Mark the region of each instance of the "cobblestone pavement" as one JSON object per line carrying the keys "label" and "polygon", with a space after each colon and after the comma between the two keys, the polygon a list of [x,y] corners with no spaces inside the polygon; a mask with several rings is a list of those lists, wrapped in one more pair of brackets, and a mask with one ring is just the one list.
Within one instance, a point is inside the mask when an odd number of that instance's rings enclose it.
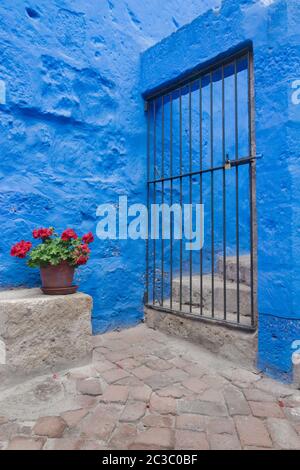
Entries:
{"label": "cobblestone pavement", "polygon": [[186,341],[168,336],[141,325],[135,328],[94,337],[93,363],[87,366],[33,379],[0,392],[0,449],[198,449],[300,449],[300,392],[265,377],[256,371],[242,368]]}

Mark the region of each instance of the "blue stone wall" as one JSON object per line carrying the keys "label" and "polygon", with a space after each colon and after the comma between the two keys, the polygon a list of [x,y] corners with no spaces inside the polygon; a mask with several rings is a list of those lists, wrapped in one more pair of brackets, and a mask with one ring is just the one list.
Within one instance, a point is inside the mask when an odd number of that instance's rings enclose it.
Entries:
{"label": "blue stone wall", "polygon": [[[144,202],[146,166],[145,151],[145,121],[141,92],[143,87],[140,78],[140,53],[204,12],[210,7],[220,4],[220,0],[187,0],[183,9],[179,0],[141,2],[137,0],[42,0],[38,1],[0,0],[0,80],[6,84],[7,104],[0,104],[0,223],[1,227],[0,248],[0,288],[39,285],[39,272],[25,267],[24,261],[11,258],[9,254],[10,245],[22,238],[30,239],[32,229],[38,226],[55,226],[58,231],[70,226],[81,233],[91,230],[95,232],[97,223],[96,208],[101,203],[117,203],[118,195],[127,195],[130,202]],[[143,286],[145,265],[144,242],[95,240],[90,264],[78,270],[77,279],[82,290],[92,295],[94,299],[93,326],[96,333],[137,323],[142,317]]]}
{"label": "blue stone wall", "polygon": [[208,63],[217,57],[221,57],[247,44],[252,44],[254,53],[256,142],[257,154],[263,154],[263,158],[257,161],[257,169],[258,277],[259,345],[258,365],[270,374],[291,381],[292,369],[292,342],[300,338],[300,260],[299,225],[299,123],[300,105],[292,102],[293,82],[300,78],[300,35],[296,18],[299,18],[299,2],[295,0],[224,0],[221,7],[207,12],[185,27],[145,52],[142,57],[142,83],[146,94]]}

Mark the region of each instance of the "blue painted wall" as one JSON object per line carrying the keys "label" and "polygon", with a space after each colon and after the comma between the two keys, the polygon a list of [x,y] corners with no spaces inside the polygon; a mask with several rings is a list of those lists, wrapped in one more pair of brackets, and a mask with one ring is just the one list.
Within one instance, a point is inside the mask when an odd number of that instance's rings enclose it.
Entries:
{"label": "blue painted wall", "polygon": [[[73,226],[78,232],[95,231],[97,222],[96,207],[102,203],[116,203],[119,195],[128,195],[130,203],[145,200],[145,127],[140,78],[140,53],[211,7],[220,4],[220,0],[188,0],[182,10],[180,0],[141,2],[137,0],[42,0],[38,1],[2,0],[0,4],[0,79],[6,83],[7,103],[0,105],[0,223],[1,227],[0,248],[0,287],[39,285],[39,271],[25,268],[24,263],[9,256],[10,245],[21,238],[30,239],[32,228],[53,225],[59,230]],[[89,264],[78,271],[77,278],[82,290],[92,295],[94,299],[93,326],[96,333],[137,323],[142,317],[145,247],[143,242],[96,241],[93,245],[93,254]]]}
{"label": "blue painted wall", "polygon": [[142,80],[145,94],[165,83],[169,83],[198,66],[249,41],[253,44],[254,58],[256,117],[256,135],[257,153],[265,156],[257,162],[258,263],[259,365],[270,374],[291,381],[292,370],[291,353],[292,342],[300,338],[300,285],[299,200],[300,175],[298,162],[299,154],[299,105],[292,104],[292,82],[298,79],[300,71],[300,34],[296,19],[299,15],[299,2],[295,0],[224,0],[220,8],[208,12],[177,32],[145,52],[142,58]]}
{"label": "blue painted wall", "polygon": [[[295,0],[224,0],[220,8],[220,0],[188,0],[182,10],[180,0],[141,2],[137,0],[104,0],[96,2],[81,0],[0,1],[0,79],[5,82],[7,90],[7,105],[0,104],[0,219],[2,231],[0,241],[0,287],[39,285],[38,272],[23,268],[22,261],[9,257],[9,245],[21,238],[29,239],[32,228],[41,225],[55,225],[59,231],[70,225],[80,232],[97,229],[96,207],[101,203],[116,202],[117,196],[127,194],[130,202],[145,201],[145,118],[140,94],[176,77],[246,41],[253,41],[255,70],[257,152],[265,155],[257,165],[258,252],[259,357],[260,366],[271,373],[289,379],[292,371],[290,344],[300,337],[300,321],[299,166],[299,107],[291,103],[292,81],[299,79],[299,3]],[[135,324],[142,316],[144,261],[144,243],[96,240],[90,264],[77,272],[81,289],[93,295],[95,304],[93,318],[94,332]],[[142,57],[142,76],[140,76],[140,53],[147,50]],[[150,47],[175,31],[177,32],[154,47]],[[195,19],[189,26],[177,29]]]}

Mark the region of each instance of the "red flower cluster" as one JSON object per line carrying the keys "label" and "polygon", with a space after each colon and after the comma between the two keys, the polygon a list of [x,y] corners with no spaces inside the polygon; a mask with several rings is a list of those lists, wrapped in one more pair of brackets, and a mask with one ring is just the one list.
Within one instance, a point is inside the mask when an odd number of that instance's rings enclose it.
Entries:
{"label": "red flower cluster", "polygon": [[31,242],[27,242],[23,240],[14,245],[11,249],[11,256],[17,257],[20,258],[25,258],[27,254],[30,250],[32,246],[32,244]]}
{"label": "red flower cluster", "polygon": [[53,228],[39,228],[41,229],[36,229],[32,231],[33,238],[37,239],[41,239],[44,240],[50,237],[53,233]]}
{"label": "red flower cluster", "polygon": [[83,265],[87,263],[88,259],[88,257],[83,255],[80,255],[76,260],[76,265]]}
{"label": "red flower cluster", "polygon": [[68,241],[72,239],[76,239],[79,237],[73,229],[67,229],[65,230],[64,230],[61,236],[61,239],[64,241]]}
{"label": "red flower cluster", "polygon": [[76,249],[74,253],[76,266],[77,265],[82,265],[87,263],[89,257],[90,249],[87,244],[80,244]]}
{"label": "red flower cluster", "polygon": [[88,233],[82,236],[82,240],[84,244],[85,243],[88,244],[93,242],[94,241],[94,237],[92,233],[93,232],[88,232]]}

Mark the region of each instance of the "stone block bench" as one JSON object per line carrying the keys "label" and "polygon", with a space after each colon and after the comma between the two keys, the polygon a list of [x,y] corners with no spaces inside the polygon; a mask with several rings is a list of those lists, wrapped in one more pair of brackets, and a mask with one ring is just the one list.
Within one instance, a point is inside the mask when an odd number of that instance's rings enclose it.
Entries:
{"label": "stone block bench", "polygon": [[87,363],[91,358],[92,345],[91,338],[91,320],[92,298],[88,295],[81,293],[63,296],[52,296],[44,295],[38,287],[31,289],[15,289],[0,292],[0,386],[13,381],[20,381],[20,379],[39,374],[47,373],[69,367]]}

